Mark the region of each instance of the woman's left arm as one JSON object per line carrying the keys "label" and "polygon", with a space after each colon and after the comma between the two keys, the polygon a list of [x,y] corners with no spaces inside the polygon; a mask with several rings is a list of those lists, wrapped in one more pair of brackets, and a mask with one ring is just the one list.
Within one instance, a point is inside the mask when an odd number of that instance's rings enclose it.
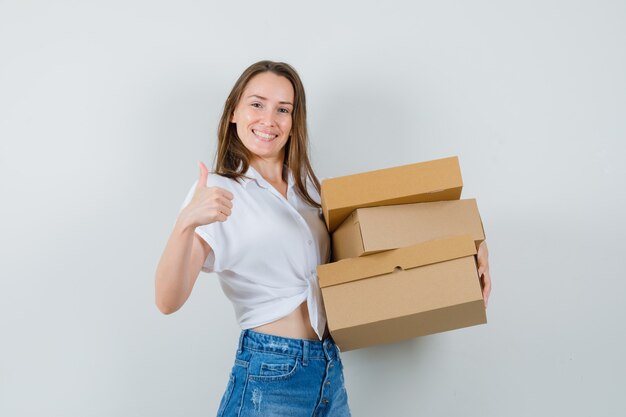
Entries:
{"label": "woman's left arm", "polygon": [[478,273],[481,284],[485,306],[487,308],[489,296],[491,291],[491,280],[489,268],[488,251],[486,241],[483,241],[479,246],[477,254]]}

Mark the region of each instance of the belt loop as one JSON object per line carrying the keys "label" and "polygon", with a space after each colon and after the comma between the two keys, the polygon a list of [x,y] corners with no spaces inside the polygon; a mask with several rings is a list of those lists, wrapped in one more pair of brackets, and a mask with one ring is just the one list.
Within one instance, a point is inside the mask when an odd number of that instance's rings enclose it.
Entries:
{"label": "belt loop", "polygon": [[242,330],[242,331],[239,338],[238,347],[238,354],[241,354],[243,351],[243,344],[244,338],[247,333],[247,328],[246,330]]}
{"label": "belt loop", "polygon": [[308,365],[309,355],[309,343],[307,340],[303,340],[303,344],[302,349],[303,353],[302,354],[302,364],[303,366],[307,366]]}

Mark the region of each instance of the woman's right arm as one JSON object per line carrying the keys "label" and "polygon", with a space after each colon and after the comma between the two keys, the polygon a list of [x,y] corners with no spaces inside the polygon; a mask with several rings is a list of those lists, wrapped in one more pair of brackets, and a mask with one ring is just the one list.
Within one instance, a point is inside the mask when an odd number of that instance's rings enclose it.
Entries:
{"label": "woman's right arm", "polygon": [[180,216],[175,225],[158,264],[155,280],[155,287],[156,305],[163,314],[170,314],[180,309],[189,297],[197,278],[206,259],[212,249],[195,231],[196,226],[189,223],[184,216]]}
{"label": "woman's right arm", "polygon": [[204,164],[200,162],[200,176],[192,199],[180,213],[158,264],[155,276],[155,302],[160,311],[165,314],[170,314],[178,310],[187,300],[205,261],[212,249],[195,231],[196,227],[218,221],[225,222],[231,213],[233,194],[226,190],[218,187],[207,187],[208,170]]}

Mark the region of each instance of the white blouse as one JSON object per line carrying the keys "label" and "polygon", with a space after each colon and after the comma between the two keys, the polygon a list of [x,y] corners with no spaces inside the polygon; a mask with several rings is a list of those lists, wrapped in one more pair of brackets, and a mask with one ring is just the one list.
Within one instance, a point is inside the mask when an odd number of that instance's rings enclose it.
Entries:
{"label": "white blouse", "polygon": [[[225,221],[199,226],[194,230],[213,248],[202,267],[202,272],[216,272],[223,291],[233,304],[237,320],[242,329],[252,328],[275,321],[293,312],[303,301],[307,300],[311,324],[321,341],[325,329],[326,317],[316,273],[317,265],[328,262],[330,255],[330,239],[322,217],[321,209],[308,205],[295,191],[293,176],[288,167],[288,183],[286,199],[251,166],[241,182],[210,173],[207,182],[207,186],[217,186],[230,191],[233,195],[231,215]],[[317,203],[321,199],[312,183],[307,179],[308,192]],[[196,180],[189,191],[180,209],[184,208],[192,198],[198,180]]]}

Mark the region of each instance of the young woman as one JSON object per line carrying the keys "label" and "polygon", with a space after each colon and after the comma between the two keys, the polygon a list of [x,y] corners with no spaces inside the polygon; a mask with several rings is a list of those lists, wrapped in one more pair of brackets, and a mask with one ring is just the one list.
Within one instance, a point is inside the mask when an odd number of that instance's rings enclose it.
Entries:
{"label": "young woman", "polygon": [[[218,148],[213,172],[209,173],[205,165],[200,162],[200,174],[187,195],[156,271],[156,304],[163,313],[169,314],[178,310],[188,298],[200,271],[216,272],[223,291],[233,304],[237,319],[242,329],[231,374],[218,410],[218,416],[324,416],[341,417],[350,416],[339,350],[328,333],[321,295],[316,276],[316,266],[329,260],[329,237],[321,216],[319,184],[309,161],[304,88],[296,71],[288,64],[261,60],[247,68],[236,82],[226,101],[218,130]],[[485,247],[479,252],[479,272],[484,273],[486,302],[490,288]]]}

